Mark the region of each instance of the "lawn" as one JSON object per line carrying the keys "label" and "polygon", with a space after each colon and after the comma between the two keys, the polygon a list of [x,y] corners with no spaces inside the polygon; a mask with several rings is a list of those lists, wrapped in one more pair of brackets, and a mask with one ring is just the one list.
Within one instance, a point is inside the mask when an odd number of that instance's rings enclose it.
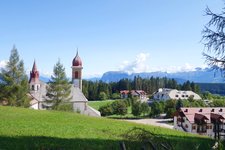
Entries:
{"label": "lawn", "polygon": [[[135,116],[131,113],[132,111],[131,106],[130,105],[128,108],[127,114],[123,116],[119,115],[115,115],[107,116],[108,118],[117,119],[135,119],[146,118],[146,116]],[[105,105],[113,103],[115,100],[106,100],[102,101],[88,101],[88,105],[89,105],[97,110],[100,110],[98,109],[102,106],[106,106]],[[120,98],[119,100],[121,100]]]}
{"label": "lawn", "polygon": [[88,105],[89,105],[97,110],[102,106],[109,104],[110,104],[116,100],[105,100],[103,101],[88,101]]}
{"label": "lawn", "polygon": [[84,150],[90,150],[94,149],[98,150],[105,149],[120,149],[120,144],[123,140],[128,149],[141,149],[140,141],[136,139],[132,141],[126,138],[124,135],[131,132],[134,129],[143,129],[162,138],[173,145],[174,149],[192,149],[199,145],[201,149],[209,149],[213,145],[214,141],[205,137],[195,136],[195,135],[177,131],[158,127],[136,124],[123,121],[104,118],[98,118],[86,116],[74,113],[54,111],[36,110],[21,108],[0,106],[0,149],[22,149],[53,149],[64,150],[69,149]]}

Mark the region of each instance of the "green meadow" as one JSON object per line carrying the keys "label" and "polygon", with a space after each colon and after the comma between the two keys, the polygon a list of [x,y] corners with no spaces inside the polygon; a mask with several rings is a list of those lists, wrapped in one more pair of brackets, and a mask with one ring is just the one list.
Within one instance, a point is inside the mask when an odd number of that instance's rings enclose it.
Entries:
{"label": "green meadow", "polygon": [[[193,149],[197,148],[206,150],[211,148],[214,143],[215,142],[211,139],[173,130],[157,127],[132,123],[120,120],[116,120],[105,118],[99,118],[91,117],[69,112],[50,111],[42,110],[34,110],[22,108],[0,106],[0,149],[3,150],[7,149],[11,150],[20,149],[22,150],[27,149],[49,150],[50,149],[67,150],[65,149],[86,150],[117,149],[119,150],[121,141],[125,144],[127,149],[142,149],[142,142],[136,139],[128,138],[125,136],[133,130],[138,128],[150,133],[171,144],[174,149]],[[150,138],[145,140],[151,140]]]}

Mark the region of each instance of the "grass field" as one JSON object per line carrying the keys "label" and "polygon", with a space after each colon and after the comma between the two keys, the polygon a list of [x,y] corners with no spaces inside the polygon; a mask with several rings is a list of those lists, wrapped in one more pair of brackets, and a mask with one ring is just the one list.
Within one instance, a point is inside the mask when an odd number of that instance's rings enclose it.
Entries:
{"label": "grass field", "polygon": [[67,149],[86,150],[90,150],[94,149],[99,150],[104,149],[120,149],[119,143],[124,141],[127,146],[127,149],[141,149],[140,145],[140,141],[128,141],[123,135],[131,130],[135,128],[140,128],[162,137],[173,145],[174,149],[192,149],[199,145],[199,149],[209,149],[213,145],[214,141],[210,139],[168,129],[126,122],[104,118],[98,118],[90,117],[74,113],[54,111],[49,111],[33,110],[22,108],[0,106],[0,150],[8,149],[11,150],[22,149],[37,149],[41,150],[54,149],[63,150]]}
{"label": "grass field", "polygon": [[88,105],[89,105],[97,110],[102,106],[109,104],[110,104],[116,100],[105,100],[103,101],[88,101]]}
{"label": "grass field", "polygon": [[[107,116],[108,118],[117,119],[135,119],[146,118],[146,116],[135,116],[130,112],[132,112],[131,107],[130,105],[128,108],[128,112],[127,114],[123,116],[119,115],[115,115]],[[106,106],[105,105],[113,103],[115,100],[106,100],[102,101],[88,101],[88,105],[89,105],[97,110],[100,110],[98,109],[102,106]],[[121,100],[120,98],[119,100]]]}

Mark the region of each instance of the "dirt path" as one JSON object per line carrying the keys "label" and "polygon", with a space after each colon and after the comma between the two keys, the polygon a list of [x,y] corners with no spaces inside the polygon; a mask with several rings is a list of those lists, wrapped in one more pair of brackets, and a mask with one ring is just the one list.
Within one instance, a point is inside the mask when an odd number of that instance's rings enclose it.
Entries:
{"label": "dirt path", "polygon": [[162,127],[166,128],[173,129],[173,125],[167,124],[167,122],[173,120],[171,119],[128,119],[130,120],[126,119],[125,121],[133,122],[137,123],[150,125]]}

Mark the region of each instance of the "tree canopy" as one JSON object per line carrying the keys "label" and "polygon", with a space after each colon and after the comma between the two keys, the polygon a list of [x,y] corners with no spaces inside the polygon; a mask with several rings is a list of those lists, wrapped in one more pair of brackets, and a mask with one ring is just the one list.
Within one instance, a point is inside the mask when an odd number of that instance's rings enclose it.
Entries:
{"label": "tree canopy", "polygon": [[60,60],[58,60],[58,61],[54,67],[53,72],[53,76],[51,76],[51,79],[47,87],[47,92],[46,96],[45,101],[47,105],[46,106],[51,108],[52,109],[57,109],[57,108],[62,102],[66,102],[70,100],[71,98],[69,97],[71,92],[71,86],[69,82],[69,79],[66,77],[65,70],[64,66],[60,63]]}
{"label": "tree canopy", "polygon": [[10,55],[9,60],[7,63],[6,67],[1,70],[0,75],[0,85],[1,91],[0,100],[5,100],[7,105],[16,106],[22,106],[27,107],[29,106],[29,102],[27,94],[29,88],[28,79],[24,69],[24,65],[23,60],[20,60],[19,54],[15,46],[14,45]]}

